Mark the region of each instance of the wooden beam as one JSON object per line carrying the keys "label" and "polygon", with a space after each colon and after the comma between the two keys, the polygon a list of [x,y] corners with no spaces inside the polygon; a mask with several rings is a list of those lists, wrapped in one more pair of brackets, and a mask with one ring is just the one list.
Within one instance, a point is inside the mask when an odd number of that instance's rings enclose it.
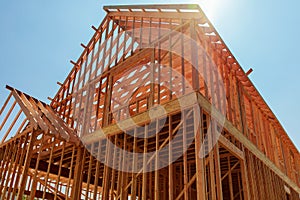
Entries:
{"label": "wooden beam", "polygon": [[147,13],[139,12],[122,12],[112,11],[107,14],[107,16],[111,17],[115,16],[130,17],[145,17],[145,13],[147,17],[160,18],[178,19],[189,19],[193,18],[197,19],[201,19],[203,17],[197,13],[172,13],[172,15],[169,15],[165,13],[153,12],[145,12]]}
{"label": "wooden beam", "polygon": [[176,9],[195,10],[199,10],[200,8],[198,4],[167,4],[161,4],[149,5],[145,4],[147,5],[112,5],[104,6],[103,9],[107,11],[109,11],[109,9],[115,9],[113,10],[119,9],[117,10],[124,9],[144,9],[142,10],[149,9]]}
{"label": "wooden beam", "polygon": [[222,147],[223,146],[225,148],[231,153],[238,158],[242,160],[245,160],[245,157],[243,151],[241,150],[232,143],[226,138],[222,135],[219,135],[218,137],[218,141]]}
{"label": "wooden beam", "polygon": [[[122,120],[124,121],[119,121],[118,124],[114,124],[104,127],[101,129],[97,130],[93,133],[86,135],[81,138],[81,141],[85,144],[90,144],[95,141],[99,140],[107,135],[111,135],[115,134],[120,133],[124,130],[135,127],[137,125],[145,124],[151,121],[149,114],[150,110],[147,111],[139,114],[132,117],[133,118]],[[161,105],[164,109],[158,109],[154,107],[151,111],[152,117],[159,118],[165,116],[165,113],[174,113],[182,110],[183,109],[190,107],[196,104],[197,102],[196,98],[195,93],[191,93],[189,94],[173,100]],[[153,116],[154,112],[156,116]]]}

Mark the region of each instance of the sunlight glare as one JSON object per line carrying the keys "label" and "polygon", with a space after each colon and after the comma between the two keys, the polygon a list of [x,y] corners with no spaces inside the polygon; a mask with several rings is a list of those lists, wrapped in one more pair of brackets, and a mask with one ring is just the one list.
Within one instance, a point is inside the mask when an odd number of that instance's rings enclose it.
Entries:
{"label": "sunlight glare", "polygon": [[213,20],[217,18],[218,16],[218,12],[221,12],[221,9],[225,7],[225,4],[226,0],[198,0],[198,3],[204,12],[207,16],[208,18]]}

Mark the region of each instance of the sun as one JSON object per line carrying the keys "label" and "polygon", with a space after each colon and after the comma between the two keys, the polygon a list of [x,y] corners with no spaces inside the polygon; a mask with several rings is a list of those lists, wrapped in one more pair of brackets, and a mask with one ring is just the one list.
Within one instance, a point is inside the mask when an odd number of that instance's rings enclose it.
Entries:
{"label": "sun", "polygon": [[217,18],[219,12],[220,12],[225,8],[226,2],[228,0],[198,0],[198,2],[197,2],[203,10],[208,17],[210,19],[215,20],[213,19]]}

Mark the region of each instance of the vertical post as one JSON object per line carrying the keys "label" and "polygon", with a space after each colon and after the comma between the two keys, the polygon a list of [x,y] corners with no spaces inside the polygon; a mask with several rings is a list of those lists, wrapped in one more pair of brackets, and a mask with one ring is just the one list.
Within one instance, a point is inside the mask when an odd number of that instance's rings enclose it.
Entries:
{"label": "vertical post", "polygon": [[228,156],[227,159],[227,164],[229,172],[228,175],[229,186],[230,198],[233,199],[234,199],[233,187],[232,176],[231,169],[231,165],[230,156]]}
{"label": "vertical post", "polygon": [[101,57],[100,59],[100,54],[102,46],[101,43],[102,45],[102,36],[104,32],[104,28],[103,30],[104,25],[107,21],[107,17],[106,16],[102,23],[99,27],[97,31],[99,36],[99,38],[97,42],[98,42],[98,49],[95,55],[97,57],[96,61],[94,74],[94,78],[96,78],[98,73],[98,69],[100,72],[101,68],[99,62],[99,61],[103,59]]}
{"label": "vertical post", "polygon": [[[158,52],[157,58],[158,62],[157,69],[157,84],[158,82],[157,87],[157,104],[160,104],[161,97],[160,93],[161,89],[161,84],[160,86],[161,80],[161,58],[162,60],[161,55],[161,41],[158,42],[158,47],[157,54]],[[158,38],[162,37],[161,36],[161,17],[159,20],[158,34]]]}
{"label": "vertical post", "polygon": [[98,119],[100,118],[99,115],[99,110],[101,93],[102,87],[103,77],[101,77],[101,79],[99,81],[99,85],[97,95],[97,99],[96,103],[97,102],[96,106],[95,119],[94,124],[95,122],[94,129],[95,130],[99,129],[98,128]]}
{"label": "vertical post", "polygon": [[[257,131],[256,130],[255,120],[254,109],[253,105],[252,100],[249,99],[249,103],[251,115],[253,127],[253,130],[250,131],[250,134],[248,134],[248,138],[256,145],[256,140],[254,140],[253,136],[255,133],[255,136]],[[277,153],[274,155],[278,155],[277,150],[277,149],[276,147],[274,153]],[[274,139],[274,143],[276,146],[276,142]],[[278,161],[277,163],[279,164]]]}
{"label": "vertical post", "polygon": [[69,198],[69,194],[71,181],[72,177],[73,169],[73,164],[75,155],[75,151],[76,147],[74,146],[73,145],[72,153],[71,164],[69,174],[68,180],[66,188],[66,194],[67,198]]}
{"label": "vertical post", "polygon": [[131,42],[130,46],[131,44],[131,55],[133,55],[134,51],[135,36],[134,32],[135,34],[135,17],[133,17],[132,26],[132,33],[131,38],[132,38]]}
{"label": "vertical post", "polygon": [[[218,197],[219,200],[222,200],[223,198],[222,188],[221,173],[220,161],[219,154],[219,146],[216,136],[218,130],[217,129],[217,125],[215,120],[212,121],[212,125],[213,133],[212,131],[213,139],[213,144],[215,144],[214,149],[214,155],[215,167],[216,185]],[[220,132],[219,134],[221,134]]]}
{"label": "vertical post", "polygon": [[127,32],[128,20],[128,16],[126,16],[125,19],[124,34],[124,43],[122,57],[122,61],[124,61],[126,56],[126,43],[128,35]]}
{"label": "vertical post", "polygon": [[[121,51],[119,48],[120,44],[120,39],[121,35],[120,31],[121,33],[121,27],[122,26],[118,25],[117,34],[117,39],[116,50],[115,61],[115,65],[117,65],[118,61],[118,56]],[[121,17],[119,17],[119,18],[121,22]]]}
{"label": "vertical post", "polygon": [[121,198],[119,199],[124,200],[129,198],[125,195],[127,193],[125,188],[127,184],[127,174],[126,167],[128,163],[127,162],[127,134],[125,131],[124,135],[123,148],[123,153],[122,158],[123,156],[122,169],[121,167],[122,173],[122,178],[120,183],[118,184],[121,184],[121,195],[120,193]]}
{"label": "vertical post", "polygon": [[91,146],[91,149],[89,159],[88,175],[86,190],[85,200],[88,200],[89,199],[89,195],[90,185],[91,179],[92,173],[91,175],[92,171],[93,158],[94,148],[94,141]]}
{"label": "vertical post", "polygon": [[[69,107],[71,104],[71,99],[69,100],[68,98],[70,94],[71,79],[72,78],[68,77],[67,84],[68,84],[67,86],[66,97],[65,97],[67,100],[65,104],[65,108],[64,110],[62,119],[65,121],[67,121],[66,118],[67,117],[71,116],[70,115],[70,106],[69,109],[67,106],[69,102]],[[68,109],[68,113],[66,113],[66,110]]]}
{"label": "vertical post", "polygon": [[55,187],[56,192],[55,193],[54,200],[58,199],[57,198],[57,194],[59,190],[58,186],[59,186],[60,179],[62,168],[62,164],[65,151],[65,145],[66,145],[64,141],[63,143],[62,152],[61,152],[59,164],[59,168]]}
{"label": "vertical post", "polygon": [[131,199],[135,200],[136,198],[137,179],[137,176],[136,178],[135,173],[137,169],[137,164],[138,160],[137,155],[137,128],[134,129],[134,133],[133,150],[133,154],[132,171],[132,178],[131,195]]}
{"label": "vertical post", "polygon": [[192,20],[190,25],[191,37],[191,53],[192,71],[192,82],[193,90],[195,91],[199,91],[199,80],[198,63],[198,50],[196,41],[197,41],[196,29],[195,28],[195,20]]}
{"label": "vertical post", "polygon": [[112,169],[111,182],[110,194],[110,198],[114,198],[113,197],[115,193],[114,192],[115,188],[114,190],[116,180],[115,179],[116,169],[115,171],[117,164],[116,166],[117,160],[117,144],[118,140],[117,139],[117,135],[115,135],[114,138],[113,154],[113,165]]}
{"label": "vertical post", "polygon": [[[244,160],[240,160],[241,166],[242,182],[243,189],[244,195],[243,195],[245,200],[250,200],[249,186],[249,182],[248,173],[246,162],[247,160],[244,155],[245,160],[244,158]],[[243,151],[245,156],[245,150],[243,146]]]}
{"label": "vertical post", "polygon": [[103,127],[108,125],[110,122],[110,115],[111,99],[113,87],[113,75],[111,74],[109,75],[108,76],[107,84],[106,88],[107,86],[105,97],[104,107],[103,118]]}
{"label": "vertical post", "polygon": [[[231,105],[232,113],[232,121],[235,126],[238,127],[237,117],[236,114],[237,116],[236,105],[236,98],[235,100],[236,93],[235,86],[236,82],[234,82],[234,76],[232,70],[230,70],[230,76],[229,74],[230,82],[230,89],[229,96]],[[231,67],[232,69],[232,66]]]}
{"label": "vertical post", "polygon": [[103,175],[102,186],[102,199],[104,200],[108,200],[109,196],[109,178],[110,170],[109,165],[111,153],[111,149],[110,145],[111,143],[109,139],[110,138],[106,138],[107,142],[106,143],[105,160]]}
{"label": "vertical post", "polygon": [[[80,95],[79,94],[80,84],[80,80],[82,69],[82,68],[79,64],[77,65],[76,63],[76,70],[77,72],[75,76],[74,82],[76,81],[76,83],[74,83],[74,87],[73,88],[75,87],[75,91],[72,92],[75,92],[74,102],[73,115],[75,118],[76,116],[78,120],[79,119],[80,113],[80,105],[77,109],[77,102],[80,103],[79,99],[78,99]],[[75,128],[78,126],[78,122],[77,120],[75,127],[74,124],[74,123],[76,119],[72,121],[72,126],[74,126],[73,128]]]}
{"label": "vertical post", "polygon": [[213,143],[212,123],[212,119],[211,118],[207,119],[210,120],[210,130],[209,128],[207,135],[208,133],[208,149],[210,150],[208,158],[209,159],[210,181],[210,191],[212,200],[216,200],[216,191],[215,172],[214,157],[214,153],[212,145]]}
{"label": "vertical post", "polygon": [[142,185],[142,199],[147,199],[147,172],[146,174],[147,170],[147,160],[148,162],[147,154],[148,138],[148,125],[145,126],[144,139],[144,148],[143,165],[143,169],[142,182],[143,180]]}
{"label": "vertical post", "polygon": [[[105,64],[106,62],[105,61],[107,56],[106,55],[106,51],[107,47],[108,39],[109,32],[111,19],[108,16],[107,20],[106,24],[107,23],[105,30],[106,28],[105,33],[105,39],[104,44],[105,42],[102,56],[101,62],[102,60],[101,73],[104,71]],[[112,24],[112,28],[113,30],[113,26]]]}
{"label": "vertical post", "polygon": [[186,86],[185,85],[185,58],[184,54],[185,52],[184,45],[185,47],[184,42],[184,31],[182,26],[183,24],[183,19],[181,19],[180,23],[181,27],[180,32],[180,39],[181,55],[181,69],[182,81],[181,79],[182,87],[181,85],[182,89],[182,95],[186,94],[185,93]]}
{"label": "vertical post", "polygon": [[[114,45],[113,41],[114,43],[114,34],[116,26],[115,23],[115,16],[113,16],[111,21],[112,25],[112,29],[109,35],[110,35],[110,39],[109,52],[107,66],[108,64],[107,69],[110,69],[110,65],[112,64],[111,57],[112,59],[112,50]],[[104,62],[106,59],[105,57],[105,59]],[[118,35],[117,36],[118,38]]]}
{"label": "vertical post", "polygon": [[206,186],[205,176],[205,172],[204,157],[203,159],[200,153],[201,153],[201,145],[203,149],[204,149],[203,136],[203,132],[202,121],[200,116],[202,115],[202,109],[199,114],[197,111],[198,107],[194,107],[194,124],[195,144],[195,152],[196,172],[196,177],[197,175],[196,182],[197,196],[197,200],[207,199],[206,191],[205,184]]}
{"label": "vertical post", "polygon": [[[173,164],[173,149],[172,142],[169,142],[169,174],[169,182],[168,186],[169,192],[169,200],[173,200],[174,198],[174,183]],[[172,141],[173,139],[172,119],[172,115],[169,115],[169,119],[168,123],[169,127],[169,141]]]}
{"label": "vertical post", "polygon": [[50,153],[50,156],[48,164],[47,171],[45,179],[45,182],[43,194],[43,200],[46,196],[46,192],[48,181],[49,176],[51,167],[52,160],[54,148],[55,148],[55,138],[52,142]]}
{"label": "vertical post", "polygon": [[170,19],[169,26],[170,30],[169,39],[169,45],[168,49],[169,53],[169,100],[172,100],[173,91],[171,90],[173,90],[173,86],[172,81],[173,83],[172,77],[173,79],[172,74],[173,62],[172,57],[173,59],[172,46],[172,19]]}
{"label": "vertical post", "polygon": [[183,171],[184,189],[184,199],[187,200],[188,200],[188,167],[187,158],[187,139],[186,124],[187,116],[185,110],[182,111],[183,121],[183,129],[182,133],[183,139],[182,141],[183,145]]}
{"label": "vertical post", "polygon": [[156,145],[155,149],[156,147],[155,165],[154,171],[155,175],[155,191],[154,189],[155,196],[155,200],[159,200],[160,198],[159,181],[159,155],[160,157],[159,152],[159,132],[158,134],[159,128],[159,121],[160,120],[156,119],[156,131],[155,129],[156,136],[156,140],[155,145]]}
{"label": "vertical post", "polygon": [[77,150],[76,163],[74,173],[74,180],[72,190],[72,199],[78,199],[82,198],[80,196],[81,191],[79,191],[80,187],[80,177],[82,173],[82,162],[84,154],[83,149],[82,147],[78,147]]}
{"label": "vertical post", "polygon": [[32,155],[32,151],[34,144],[34,143],[36,140],[36,130],[33,130],[32,128],[32,130],[29,142],[27,149],[27,152],[24,165],[22,172],[22,178],[19,190],[18,191],[17,199],[20,200],[22,200],[23,194],[26,186],[28,170],[29,168]]}
{"label": "vertical post", "polygon": [[89,134],[90,122],[91,118],[90,113],[91,113],[90,109],[91,110],[93,106],[93,99],[91,97],[93,96],[93,92],[91,95],[90,93],[92,88],[90,84],[88,84],[86,88],[87,92],[86,90],[85,104],[83,109],[84,109],[83,117],[82,121],[81,136],[83,136]]}
{"label": "vertical post", "polygon": [[151,56],[150,71],[150,92],[148,108],[149,108],[153,107],[155,98],[155,50],[156,52],[155,47],[153,44],[153,48]]}
{"label": "vertical post", "polygon": [[102,144],[102,140],[99,141],[99,142],[97,154],[97,157],[96,170],[94,184],[94,194],[93,199],[96,199],[97,197],[98,189],[99,179],[100,167],[101,165],[100,161],[100,157],[102,152],[101,153]]}
{"label": "vertical post", "polygon": [[83,187],[82,189],[83,183],[83,181],[85,172],[85,168],[84,168],[85,166],[87,154],[87,150],[85,147],[83,150],[83,155],[81,163],[81,170],[80,174],[81,173],[79,177],[78,182],[79,183],[78,186],[77,190],[78,192],[78,196],[81,198],[83,191]]}
{"label": "vertical post", "polygon": [[36,162],[36,166],[35,167],[33,179],[32,188],[30,195],[30,199],[33,200],[35,196],[37,184],[37,178],[38,168],[40,160],[41,153],[43,149],[44,141],[43,142],[44,137],[44,133],[41,140],[41,145],[39,150],[38,155]]}
{"label": "vertical post", "polygon": [[[123,151],[119,150],[119,158],[117,166],[118,164],[118,178],[117,182],[120,183],[121,183],[122,177],[122,160],[124,159],[121,153]],[[121,188],[122,186],[121,184],[117,184],[117,196],[120,196],[121,192]],[[118,137],[118,135],[115,136]],[[121,144],[120,145],[121,147]]]}
{"label": "vertical post", "polygon": [[244,96],[242,88],[240,82],[236,81],[237,87],[238,102],[240,113],[240,118],[241,122],[242,130],[245,136],[246,135],[248,138],[248,132],[246,120],[247,120],[246,117],[246,111],[244,99]]}

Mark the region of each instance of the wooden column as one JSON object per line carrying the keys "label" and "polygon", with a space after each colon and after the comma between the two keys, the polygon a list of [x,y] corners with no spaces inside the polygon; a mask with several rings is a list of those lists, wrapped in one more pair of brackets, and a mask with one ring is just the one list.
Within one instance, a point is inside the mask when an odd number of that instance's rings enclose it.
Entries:
{"label": "wooden column", "polygon": [[192,20],[190,24],[191,38],[191,53],[192,71],[192,84],[194,91],[199,91],[200,87],[199,80],[198,61],[198,52],[197,39],[197,35],[195,27],[195,20]]}
{"label": "wooden column", "polygon": [[43,142],[44,136],[44,132],[43,135],[41,139],[41,144],[39,149],[38,156],[36,162],[36,164],[33,177],[32,189],[30,195],[29,199],[30,198],[32,200],[35,198],[36,188],[37,190],[37,184],[38,168],[40,160],[41,154],[43,149],[44,141]]}
{"label": "wooden column", "polygon": [[115,195],[115,187],[116,179],[115,177],[116,173],[116,169],[117,165],[116,165],[118,160],[117,159],[117,155],[118,145],[117,147],[118,138],[116,134],[113,138],[114,142],[113,149],[112,147],[113,152],[112,157],[113,161],[112,159],[112,172],[111,179],[110,194],[110,198],[113,198]]}
{"label": "wooden column", "polygon": [[110,178],[109,173],[110,175],[110,169],[109,165],[111,158],[110,160],[111,154],[111,141],[110,143],[109,138],[107,138],[105,156],[105,161],[103,174],[102,187],[102,199],[104,200],[108,200],[109,196],[109,182]]}
{"label": "wooden column", "polygon": [[188,200],[188,190],[189,192],[188,184],[189,180],[188,179],[188,171],[187,154],[187,137],[186,124],[187,116],[184,110],[182,112],[183,120],[183,131],[182,135],[183,137],[182,141],[183,147],[183,173],[184,191],[184,199],[187,200]]}
{"label": "wooden column", "polygon": [[111,115],[110,117],[111,103],[111,99],[113,87],[113,77],[111,73],[107,78],[108,78],[107,83],[105,99],[104,107],[103,118],[103,127],[108,125],[110,123],[110,119]]}
{"label": "wooden column", "polygon": [[32,130],[29,142],[27,149],[26,157],[25,159],[24,166],[22,172],[22,177],[20,187],[18,191],[17,199],[20,200],[22,200],[24,191],[25,189],[28,176],[27,176],[30,163],[32,155],[32,151],[33,149],[34,143],[36,140],[36,130]]}
{"label": "wooden column", "polygon": [[55,190],[56,192],[55,193],[54,200],[55,200],[59,197],[57,195],[59,191],[58,185],[59,186],[61,174],[62,168],[62,164],[64,156],[65,149],[65,145],[66,145],[64,141],[63,143],[62,152],[60,152],[60,157],[59,166],[58,166],[59,168],[58,173],[56,178],[58,179],[56,179]]}
{"label": "wooden column", "polygon": [[219,156],[219,145],[217,139],[217,134],[222,134],[217,132],[217,124],[215,120],[213,120],[212,123],[213,144],[215,144],[214,149],[214,154],[215,170],[216,182],[218,197],[219,200],[222,200],[223,198],[222,186],[221,175],[220,157]]}
{"label": "wooden column", "polygon": [[147,154],[148,138],[148,125],[145,126],[144,139],[144,150],[143,163],[143,167],[142,182],[143,180],[142,185],[142,199],[147,199],[147,172],[146,174],[147,170],[147,160],[148,162]]}
{"label": "wooden column", "polygon": [[[208,138],[208,148],[210,151],[208,156],[209,162],[209,166],[210,184],[210,191],[211,199],[213,200],[217,200],[216,196],[217,192],[216,190],[215,173],[215,168],[214,159],[217,159],[214,156],[214,151],[212,146],[213,142],[212,127],[209,127],[212,129],[208,130],[207,136]],[[210,122],[210,126],[212,126],[212,120],[210,119],[209,118]]]}
{"label": "wooden column", "polygon": [[82,198],[80,196],[81,192],[80,190],[81,186],[79,185],[83,184],[80,182],[80,178],[82,173],[82,163],[84,154],[83,149],[82,147],[78,147],[77,150],[76,160],[76,164],[74,172],[74,180],[72,190],[72,199],[78,199]]}
{"label": "wooden column", "polygon": [[[244,197],[245,200],[250,200],[249,182],[248,173],[247,165],[246,161],[247,163],[246,157],[244,160],[240,160],[241,167],[242,181]],[[245,150],[243,146],[244,157],[245,155]]]}
{"label": "wooden column", "polygon": [[92,143],[91,148],[89,159],[88,175],[86,190],[86,193],[85,200],[88,200],[89,199],[90,189],[90,185],[92,174],[93,157],[94,151],[94,143]]}
{"label": "wooden column", "polygon": [[[174,179],[173,166],[174,168],[173,161],[173,149],[172,142],[169,142],[169,171],[169,181],[168,188],[169,196],[169,200],[173,200],[174,198]],[[169,126],[169,140],[172,141],[173,139],[172,119],[172,115],[169,115],[169,122],[168,120]]]}
{"label": "wooden column", "polygon": [[75,156],[75,152],[76,148],[77,147],[73,146],[72,151],[71,163],[70,168],[68,180],[66,188],[66,194],[68,199],[69,197],[69,191],[71,191],[70,188],[72,176],[73,170],[73,165]]}
{"label": "wooden column", "polygon": [[134,133],[133,150],[133,154],[132,171],[132,178],[131,195],[131,199],[136,199],[137,195],[137,190],[136,192],[137,184],[137,178],[139,178],[135,176],[135,174],[137,170],[138,165],[137,148],[138,150],[137,141],[137,128],[134,129]]}
{"label": "wooden column", "polygon": [[197,196],[197,200],[207,199],[206,191],[206,187],[205,174],[206,174],[205,169],[204,158],[202,158],[201,151],[201,146],[204,152],[204,148],[203,137],[203,130],[202,121],[200,116],[202,116],[202,108],[199,114],[197,111],[198,111],[198,106],[195,106],[194,111],[194,124],[195,144],[195,152],[196,172],[196,182]]}
{"label": "wooden column", "polygon": [[123,146],[123,153],[122,155],[123,159],[122,166],[121,171],[122,169],[122,177],[121,182],[118,183],[121,184],[121,190],[120,199],[123,200],[128,199],[127,191],[126,187],[127,183],[127,177],[128,173],[127,171],[127,167],[129,163],[128,163],[127,150],[127,133],[124,133]]}
{"label": "wooden column", "polygon": [[99,141],[99,142],[97,154],[96,172],[95,173],[94,188],[94,192],[93,199],[96,199],[98,195],[97,196],[98,190],[99,181],[100,168],[101,164],[100,159],[101,155],[102,151],[101,153],[102,144],[102,140]]}

